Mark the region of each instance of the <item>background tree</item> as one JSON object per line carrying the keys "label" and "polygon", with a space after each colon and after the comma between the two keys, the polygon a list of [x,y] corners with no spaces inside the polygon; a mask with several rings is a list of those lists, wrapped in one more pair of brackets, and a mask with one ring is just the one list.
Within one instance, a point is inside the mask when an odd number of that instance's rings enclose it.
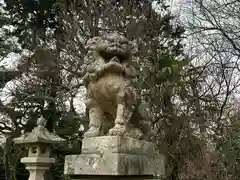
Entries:
{"label": "background tree", "polygon": [[235,110],[238,99],[239,85],[239,53],[238,49],[239,43],[237,39],[238,35],[239,19],[237,9],[240,5],[239,1],[221,1],[196,0],[192,1],[184,1],[181,16],[182,23],[185,25],[188,45],[187,44],[185,51],[195,58],[191,62],[191,66],[197,68],[197,75],[200,81],[197,90],[199,95],[195,102],[199,102],[200,118],[201,120],[199,126],[203,128],[200,135],[204,135],[213,145],[211,151],[218,154],[213,161],[214,166],[222,166],[218,170],[209,172],[208,177],[211,173],[212,178],[233,179],[238,179],[239,177],[237,167],[238,162],[237,160],[238,156],[236,152],[237,144],[236,136],[231,136],[239,131]]}

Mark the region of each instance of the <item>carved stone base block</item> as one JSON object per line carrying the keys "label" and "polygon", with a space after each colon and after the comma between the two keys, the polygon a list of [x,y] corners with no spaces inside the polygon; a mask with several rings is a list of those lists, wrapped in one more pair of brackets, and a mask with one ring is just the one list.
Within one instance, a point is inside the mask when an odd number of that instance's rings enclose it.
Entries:
{"label": "carved stone base block", "polygon": [[53,158],[37,157],[24,157],[26,158],[22,158],[21,161],[23,163],[26,165],[26,169],[30,172],[30,175],[28,180],[44,180],[44,175],[45,173],[49,168],[55,161]]}
{"label": "carved stone base block", "polygon": [[99,137],[89,138],[83,140],[82,145],[82,155],[69,155],[65,157],[65,174],[71,175],[73,177],[78,177],[78,179],[85,179],[90,176],[101,176],[105,178],[113,176],[115,177],[126,176],[133,178],[133,176],[138,177],[144,177],[144,176],[148,179],[155,174],[155,165],[153,157],[154,148],[152,143],[147,141],[134,139],[126,137],[108,136],[103,136]]}

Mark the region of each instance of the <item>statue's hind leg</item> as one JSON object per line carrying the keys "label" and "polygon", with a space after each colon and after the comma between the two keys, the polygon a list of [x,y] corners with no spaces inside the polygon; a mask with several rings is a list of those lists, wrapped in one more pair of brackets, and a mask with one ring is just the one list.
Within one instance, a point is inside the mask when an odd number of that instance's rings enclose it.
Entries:
{"label": "statue's hind leg", "polygon": [[111,129],[109,131],[109,135],[116,136],[122,136],[128,132],[129,124],[131,118],[136,105],[136,95],[134,89],[130,86],[126,86],[122,88],[117,95],[117,105],[118,103],[117,109],[115,121],[114,120],[115,126]]}
{"label": "statue's hind leg", "polygon": [[117,116],[114,123],[115,124],[113,128],[109,130],[109,135],[116,136],[123,136],[126,131],[127,131],[128,125],[129,122],[131,117],[132,113],[130,109],[126,108],[124,104],[118,104],[117,112]]}

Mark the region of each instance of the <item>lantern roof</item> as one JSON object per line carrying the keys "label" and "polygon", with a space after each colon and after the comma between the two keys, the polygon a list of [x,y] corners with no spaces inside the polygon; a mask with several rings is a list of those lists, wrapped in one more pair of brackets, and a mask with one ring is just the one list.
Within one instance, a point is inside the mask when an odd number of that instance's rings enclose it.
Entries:
{"label": "lantern roof", "polygon": [[54,133],[50,133],[44,126],[46,121],[42,115],[37,121],[37,127],[36,127],[30,132],[26,133],[21,136],[17,138],[14,138],[14,142],[17,144],[33,144],[40,143],[49,144],[53,144],[65,142],[65,139],[64,139],[60,137],[56,134]]}

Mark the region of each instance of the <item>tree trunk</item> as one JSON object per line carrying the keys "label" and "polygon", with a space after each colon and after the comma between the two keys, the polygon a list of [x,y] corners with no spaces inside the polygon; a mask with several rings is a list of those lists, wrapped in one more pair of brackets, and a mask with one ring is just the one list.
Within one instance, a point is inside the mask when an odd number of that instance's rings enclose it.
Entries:
{"label": "tree trunk", "polygon": [[5,178],[6,180],[10,180],[14,179],[12,178],[13,176],[12,172],[10,168],[10,156],[11,156],[9,151],[10,151],[13,141],[12,142],[12,137],[10,136],[6,138],[6,142],[4,147],[4,151],[3,160],[5,172]]}

